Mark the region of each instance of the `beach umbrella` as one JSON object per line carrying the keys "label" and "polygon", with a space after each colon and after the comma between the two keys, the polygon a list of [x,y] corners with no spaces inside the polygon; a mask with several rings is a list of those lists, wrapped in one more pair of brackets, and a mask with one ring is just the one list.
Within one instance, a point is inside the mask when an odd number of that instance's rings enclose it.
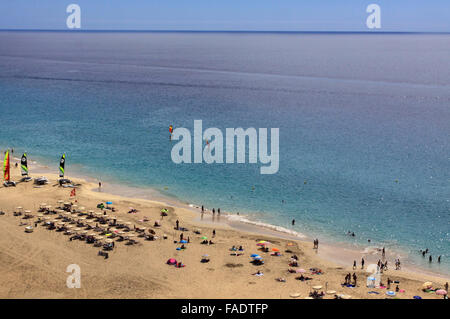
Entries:
{"label": "beach umbrella", "polygon": [[264,259],[260,256],[257,256],[252,258],[255,260],[260,260]]}
{"label": "beach umbrella", "polygon": [[315,290],[319,290],[322,289],[322,286],[318,285],[319,286],[315,286],[311,287]]}
{"label": "beach umbrella", "polygon": [[447,291],[443,289],[440,289],[436,291],[436,294],[439,295],[447,295]]}
{"label": "beach umbrella", "polygon": [[188,242],[185,240],[181,240],[180,243],[184,243],[183,244]]}
{"label": "beach umbrella", "polygon": [[296,273],[304,273],[307,271],[304,269],[296,269]]}
{"label": "beach umbrella", "polygon": [[423,289],[427,289],[432,288],[432,284],[433,286],[432,282],[425,282],[422,286]]}
{"label": "beach umbrella", "polygon": [[201,257],[209,257],[209,255],[207,254],[205,254]]}
{"label": "beach umbrella", "polygon": [[418,296],[414,296],[413,299],[422,299],[422,297]]}
{"label": "beach umbrella", "polygon": [[110,201],[109,201],[105,203],[108,205],[112,205],[114,203]]}
{"label": "beach umbrella", "polygon": [[204,235],[201,239],[205,240],[209,239],[205,236]]}
{"label": "beach umbrella", "polygon": [[290,297],[295,298],[296,298],[300,297],[300,293],[292,292],[294,293],[290,293]]}
{"label": "beach umbrella", "polygon": [[281,251],[277,248],[272,248],[272,251],[277,252]]}
{"label": "beach umbrella", "polygon": [[250,255],[250,257],[256,257],[260,255],[257,254],[254,254]]}
{"label": "beach umbrella", "polygon": [[386,295],[392,296],[395,296],[397,294],[393,291],[388,291],[387,290]]}
{"label": "beach umbrella", "polygon": [[169,260],[168,258],[167,264],[173,265],[177,263],[176,259],[172,258],[170,258]]}

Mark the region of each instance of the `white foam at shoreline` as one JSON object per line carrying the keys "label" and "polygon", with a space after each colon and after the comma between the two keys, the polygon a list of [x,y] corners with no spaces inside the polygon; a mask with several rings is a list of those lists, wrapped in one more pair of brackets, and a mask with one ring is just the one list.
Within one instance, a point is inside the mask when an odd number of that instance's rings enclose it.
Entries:
{"label": "white foam at shoreline", "polygon": [[248,224],[267,229],[274,231],[291,235],[300,238],[298,239],[303,239],[307,238],[305,235],[293,230],[288,229],[283,227],[270,224],[258,221],[251,220],[243,216],[237,215],[226,215],[227,219],[232,222],[236,222],[241,223]]}

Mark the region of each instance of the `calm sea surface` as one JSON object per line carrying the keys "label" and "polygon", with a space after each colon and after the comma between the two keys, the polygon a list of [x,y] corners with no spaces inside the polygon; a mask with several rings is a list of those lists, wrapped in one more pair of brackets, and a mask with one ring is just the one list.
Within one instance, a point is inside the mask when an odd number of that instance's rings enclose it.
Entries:
{"label": "calm sea surface", "polygon": [[[327,240],[365,246],[369,237],[375,245],[398,250],[418,265],[442,273],[450,273],[450,35],[414,34],[159,33],[52,32],[0,32],[0,109],[1,123],[0,148],[15,147],[17,153],[26,150],[31,158],[56,166],[63,151],[67,156],[66,172],[77,171],[105,181],[150,187],[184,201],[244,214],[253,219],[281,226]],[[277,175],[263,175],[259,173],[260,164],[208,164],[176,165],[171,161],[170,152],[173,145],[169,140],[168,126],[192,128],[194,119],[203,119],[203,127],[232,128],[280,128],[280,168]],[[417,251],[428,247],[434,258],[443,255],[441,264],[425,262]],[[355,232],[356,238],[346,236],[348,230]],[[290,227],[291,218],[296,218],[296,227]]]}

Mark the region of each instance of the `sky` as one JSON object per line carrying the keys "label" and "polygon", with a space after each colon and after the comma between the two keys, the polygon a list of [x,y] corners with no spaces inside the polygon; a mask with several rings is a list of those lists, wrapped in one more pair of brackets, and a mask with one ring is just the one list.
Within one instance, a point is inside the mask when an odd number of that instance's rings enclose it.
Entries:
{"label": "sky", "polygon": [[[0,29],[48,29],[63,30],[67,29],[66,20],[69,14],[65,10],[70,3],[78,4],[81,9],[81,30],[229,30],[268,31],[387,31],[410,32],[450,32],[450,0],[278,0],[66,0],[0,0]],[[366,20],[369,15],[366,11],[367,6],[373,3],[381,7],[381,29],[367,29]]]}

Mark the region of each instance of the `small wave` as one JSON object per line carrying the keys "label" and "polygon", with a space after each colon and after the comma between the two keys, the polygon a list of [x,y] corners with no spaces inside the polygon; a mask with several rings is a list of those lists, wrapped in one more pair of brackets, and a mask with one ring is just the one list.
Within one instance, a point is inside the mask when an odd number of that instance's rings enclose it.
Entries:
{"label": "small wave", "polygon": [[283,227],[270,224],[258,221],[251,220],[243,216],[235,215],[227,215],[227,217],[229,221],[241,223],[248,224],[267,229],[282,233],[288,234],[299,238],[306,238],[306,236],[296,231],[288,229]]}

